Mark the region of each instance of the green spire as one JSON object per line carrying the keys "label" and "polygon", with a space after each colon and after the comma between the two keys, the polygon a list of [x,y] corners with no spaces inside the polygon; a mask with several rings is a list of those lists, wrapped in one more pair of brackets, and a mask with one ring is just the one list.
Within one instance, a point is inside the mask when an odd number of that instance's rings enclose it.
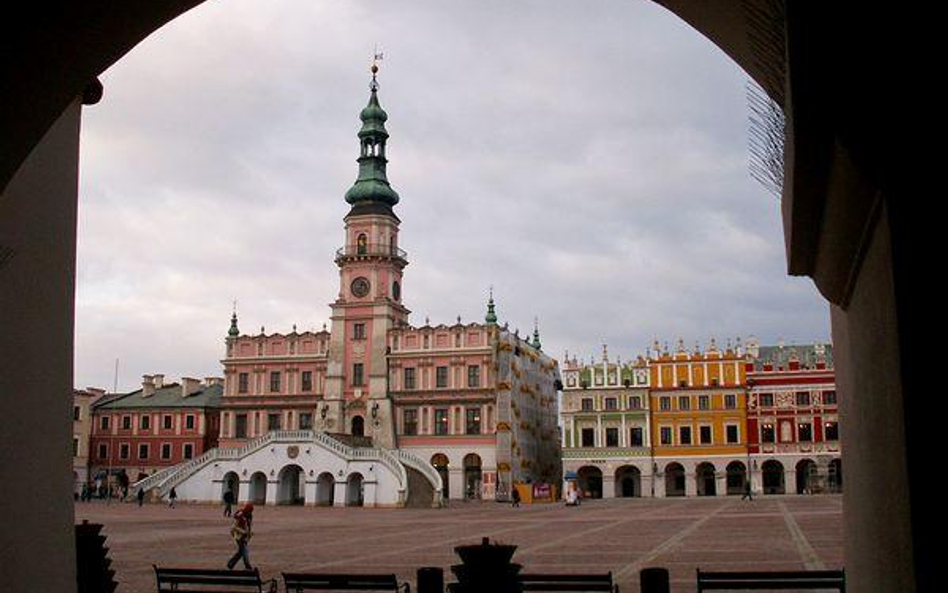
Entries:
{"label": "green spire", "polygon": [[385,147],[388,135],[384,125],[388,116],[380,106],[377,94],[378,88],[376,77],[378,66],[373,64],[370,100],[360,114],[362,127],[358,133],[361,149],[360,156],[357,160],[359,167],[358,178],[345,195],[345,201],[353,206],[351,213],[392,213],[391,207],[398,203],[400,196],[391,188],[386,175],[386,166]]}
{"label": "green spire", "polygon": [[228,332],[228,337],[235,338],[239,336],[239,330],[237,326],[237,320],[236,309],[232,315],[230,328]]}
{"label": "green spire", "polygon": [[497,325],[497,316],[495,312],[495,308],[494,301],[492,295],[492,288],[491,286],[487,313],[485,317],[485,320],[488,325]]}
{"label": "green spire", "polygon": [[538,320],[539,319],[535,318],[535,328],[533,334],[533,338],[532,345],[536,350],[541,350],[541,344],[539,336],[538,327]]}

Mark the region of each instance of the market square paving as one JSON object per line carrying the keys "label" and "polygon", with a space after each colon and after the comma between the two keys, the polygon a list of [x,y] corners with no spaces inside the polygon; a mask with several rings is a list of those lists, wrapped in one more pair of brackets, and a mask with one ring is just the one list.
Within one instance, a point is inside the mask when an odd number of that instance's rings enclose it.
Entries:
{"label": "market square paving", "polygon": [[[834,569],[843,567],[842,497],[830,495],[761,497],[748,502],[735,497],[671,499],[619,499],[587,501],[578,508],[546,503],[516,508],[496,502],[454,502],[445,509],[388,509],[269,506],[256,508],[250,558],[267,579],[285,571],[393,573],[414,585],[417,568],[424,566],[444,567],[446,583],[453,581],[449,567],[459,561],[453,550],[456,545],[480,542],[482,537],[519,546],[513,560],[524,565],[524,572],[613,572],[622,592],[638,591],[638,570],[648,566],[664,566],[671,571],[672,591],[681,593],[695,590],[695,569],[770,570]],[[153,566],[222,567],[234,551],[229,535],[231,520],[223,516],[222,507],[210,505],[179,505],[173,509],[161,504],[107,503],[99,501],[76,504],[76,520],[103,524],[121,593],[155,591]]]}

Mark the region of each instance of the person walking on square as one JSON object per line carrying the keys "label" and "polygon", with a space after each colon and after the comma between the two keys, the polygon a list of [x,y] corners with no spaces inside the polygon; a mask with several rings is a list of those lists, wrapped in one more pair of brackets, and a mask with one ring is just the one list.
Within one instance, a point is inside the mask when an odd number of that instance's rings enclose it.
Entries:
{"label": "person walking on square", "polygon": [[512,493],[512,507],[519,507],[521,499],[520,494],[518,489],[514,486]]}
{"label": "person walking on square", "polygon": [[137,493],[137,497],[138,505],[139,507],[143,506],[143,504],[145,496],[144,490],[143,488],[139,488]]}
{"label": "person walking on square", "polygon": [[175,508],[176,498],[177,500],[177,495],[176,491],[174,487],[172,487],[169,494],[169,507],[171,508]]}
{"label": "person walking on square", "polygon": [[225,506],[223,514],[226,517],[232,517],[232,506],[234,502],[234,497],[232,491],[228,489],[224,494],[223,499]]}
{"label": "person walking on square", "polygon": [[233,515],[234,523],[231,529],[231,536],[234,540],[237,546],[237,550],[233,556],[227,561],[227,568],[232,570],[238,561],[243,561],[245,569],[252,570],[249,554],[249,540],[252,536],[253,507],[252,503],[247,503],[244,507],[239,510]]}
{"label": "person walking on square", "polygon": [[742,501],[746,499],[752,501],[753,499],[750,483],[748,479],[747,481],[745,481],[743,494],[741,498]]}

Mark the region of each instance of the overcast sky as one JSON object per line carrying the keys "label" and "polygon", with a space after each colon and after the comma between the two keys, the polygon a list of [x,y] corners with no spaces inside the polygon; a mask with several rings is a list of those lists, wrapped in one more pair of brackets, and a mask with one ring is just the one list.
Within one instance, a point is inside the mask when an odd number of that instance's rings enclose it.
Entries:
{"label": "overcast sky", "polygon": [[119,390],[137,389],[142,374],[163,373],[169,378],[219,376],[233,300],[244,333],[320,329],[339,290],[334,252],[343,242],[344,194],[357,175],[359,112],[368,101],[369,68],[376,45],[385,53],[379,76],[381,104],[389,114],[388,177],[399,195],[400,245],[410,253],[402,293],[414,325],[483,320],[491,284],[501,322],[528,334],[538,316],[544,350],[560,360],[566,350],[588,360],[608,342],[610,354],[632,359],[654,340],[689,346],[755,335],[764,343],[828,340],[828,307],[808,279],[787,277],[778,202],[748,174],[746,76],[717,48],[666,10],[646,0],[427,1],[395,2],[344,0],[210,0],[155,33],[103,75],[104,98],[83,112],[76,337],[76,385],[112,388],[115,360],[119,358]]}

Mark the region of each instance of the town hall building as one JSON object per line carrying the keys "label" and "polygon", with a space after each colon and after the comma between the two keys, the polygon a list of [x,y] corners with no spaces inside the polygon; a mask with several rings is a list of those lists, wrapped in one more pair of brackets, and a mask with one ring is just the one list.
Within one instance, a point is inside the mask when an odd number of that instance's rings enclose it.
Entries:
{"label": "town hall building", "polygon": [[484,322],[412,326],[401,288],[408,257],[399,242],[399,219],[393,210],[400,198],[386,178],[387,115],[378,100],[377,69],[374,65],[369,102],[360,115],[358,177],[344,197],[350,209],[344,218],[344,244],[334,253],[339,272],[339,296],[332,305],[331,327],[319,331],[243,334],[235,311],[225,343],[224,380],[220,418],[220,447],[181,466],[151,476],[136,486],[165,492],[174,486],[180,499],[219,500],[228,489],[240,499],[263,503],[287,503],[382,506],[427,505],[460,498],[507,498],[514,482],[560,483],[560,442],[557,424],[558,363],[542,351],[538,329],[528,338],[499,324],[491,294]]}

